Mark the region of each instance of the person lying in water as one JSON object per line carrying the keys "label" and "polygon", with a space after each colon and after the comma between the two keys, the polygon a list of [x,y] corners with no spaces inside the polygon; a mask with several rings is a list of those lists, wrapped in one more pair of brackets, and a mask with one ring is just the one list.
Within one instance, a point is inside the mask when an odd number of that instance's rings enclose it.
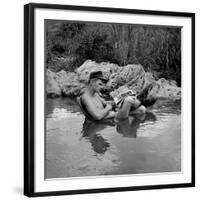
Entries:
{"label": "person lying in water", "polygon": [[84,92],[83,93],[80,97],[81,106],[84,107],[85,112],[87,112],[87,115],[97,121],[105,119],[115,118],[115,117],[120,119],[128,117],[131,111],[135,112],[136,113],[145,113],[146,109],[137,98],[132,98],[134,97],[129,96],[124,99],[123,103],[117,112],[113,111],[114,103],[114,101],[105,101],[100,95],[100,91],[104,88],[105,84],[107,81],[103,76],[102,72],[100,71],[96,71],[98,72],[92,72],[90,75],[88,85]]}

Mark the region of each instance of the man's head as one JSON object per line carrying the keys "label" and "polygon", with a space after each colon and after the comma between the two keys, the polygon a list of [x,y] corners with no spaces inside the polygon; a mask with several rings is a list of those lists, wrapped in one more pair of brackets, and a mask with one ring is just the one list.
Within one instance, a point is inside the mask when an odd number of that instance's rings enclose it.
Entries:
{"label": "man's head", "polygon": [[92,72],[89,77],[89,84],[93,89],[94,90],[97,92],[100,92],[101,89],[103,89],[108,80],[104,78],[102,71],[94,71],[96,72]]}

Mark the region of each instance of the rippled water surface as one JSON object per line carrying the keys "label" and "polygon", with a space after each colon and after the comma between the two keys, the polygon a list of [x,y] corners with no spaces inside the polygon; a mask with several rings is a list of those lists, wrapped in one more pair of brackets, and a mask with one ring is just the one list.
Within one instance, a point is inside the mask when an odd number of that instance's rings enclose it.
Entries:
{"label": "rippled water surface", "polygon": [[181,171],[181,101],[172,101],[160,100],[150,109],[146,116],[131,116],[126,120],[116,122],[100,123],[96,124],[87,122],[79,107],[74,100],[66,98],[59,98],[57,99],[48,99],[46,110],[46,130],[45,139],[46,143],[45,170],[46,178],[56,178],[88,176],[126,174],[151,173],[170,172]]}

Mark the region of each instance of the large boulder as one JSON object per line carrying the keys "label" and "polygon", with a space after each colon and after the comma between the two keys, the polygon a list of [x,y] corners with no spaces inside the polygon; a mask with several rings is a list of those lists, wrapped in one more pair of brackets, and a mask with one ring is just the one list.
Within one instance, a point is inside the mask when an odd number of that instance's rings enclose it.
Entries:
{"label": "large boulder", "polygon": [[139,78],[135,80],[132,85],[128,82],[114,90],[110,92],[110,94],[112,97],[116,96],[127,88],[131,89],[139,95],[140,99],[150,100],[155,99],[166,98],[174,100],[179,99],[181,99],[181,88],[176,86],[178,85],[177,84],[175,80],[170,81],[163,78],[162,78],[157,81],[155,79],[151,73],[145,73],[145,75],[140,77],[140,76],[137,77]]}
{"label": "large boulder", "polygon": [[46,91],[47,97],[57,97],[61,96],[61,89],[57,81],[57,78],[56,73],[53,72],[49,70],[47,70],[46,73]]}
{"label": "large boulder", "polygon": [[76,69],[76,73],[77,73],[79,77],[79,81],[82,82],[87,83],[91,72],[98,71],[102,71],[104,75],[104,77],[108,79],[107,88],[107,90],[112,91],[112,90],[124,85],[128,85],[131,89],[138,91],[142,90],[145,80],[145,72],[142,66],[143,65],[140,65],[132,64],[121,67],[115,64],[105,62],[99,63],[90,60],[86,60],[80,67]]}
{"label": "large boulder", "polygon": [[174,80],[172,81],[167,80],[163,78],[160,79],[154,83],[152,88],[147,95],[159,98],[166,98],[177,99],[181,99],[181,88],[176,86],[178,85],[176,83]]}
{"label": "large boulder", "polygon": [[[143,67],[140,65],[128,65],[121,69],[120,73],[116,76],[114,80],[111,79],[109,82],[113,81],[112,82],[112,85],[115,90],[111,92],[111,96],[121,92],[124,88],[128,88],[132,90],[138,94],[138,95],[142,93],[145,89],[154,84],[156,81],[152,74],[144,71]],[[115,82],[115,86],[114,84]]]}
{"label": "large boulder", "polygon": [[134,91],[139,95],[145,93],[145,96],[151,98],[170,98],[181,99],[181,88],[177,86],[175,81],[170,81],[163,78],[156,81],[153,75],[149,72],[145,72],[142,65],[131,64],[121,67],[115,64],[105,62],[99,63],[89,60],[87,60],[78,68],[73,72],[67,72],[63,70],[59,72],[55,73],[48,70],[46,74],[47,76],[46,92],[48,97],[53,97],[62,96],[75,97],[79,95],[85,88],[89,78],[90,73],[96,71],[102,71],[104,75],[108,80],[106,87],[105,93],[109,93],[111,94],[120,92],[121,88],[126,87]]}
{"label": "large boulder", "polygon": [[144,81],[143,85],[143,89],[148,87],[149,85],[153,85],[156,81],[152,73],[148,72],[145,72]]}
{"label": "large boulder", "polygon": [[114,73],[111,74],[109,78],[108,84],[107,84],[109,89],[110,87],[111,89],[116,88],[120,86],[127,85],[131,88],[134,89],[133,87],[138,88],[139,91],[139,89],[143,83],[142,84],[144,75],[145,77],[145,72],[142,66],[141,65],[137,65],[131,64],[133,65],[129,65],[122,67],[118,67],[118,70]]}
{"label": "large boulder", "polygon": [[58,83],[60,87],[62,92],[62,96],[74,97],[79,95],[80,91],[85,87],[85,85],[79,81],[79,77],[77,73],[71,72],[66,72],[63,70],[57,73],[56,74],[56,80]]}
{"label": "large boulder", "polygon": [[46,75],[47,78],[45,79],[47,80],[46,89],[47,97],[52,97],[50,98],[62,96],[74,97],[78,96],[81,91],[85,86],[86,85],[80,82],[77,74],[73,72],[66,72],[63,70],[59,71],[61,72],[56,73],[49,70],[47,70]]}
{"label": "large boulder", "polygon": [[87,83],[89,78],[89,74],[90,76],[91,72],[98,71],[102,71],[105,77],[108,78],[110,77],[110,75],[117,72],[119,68],[119,66],[115,64],[105,62],[97,63],[95,61],[87,60],[78,68],[74,71],[78,74],[79,78],[80,81],[83,82]]}

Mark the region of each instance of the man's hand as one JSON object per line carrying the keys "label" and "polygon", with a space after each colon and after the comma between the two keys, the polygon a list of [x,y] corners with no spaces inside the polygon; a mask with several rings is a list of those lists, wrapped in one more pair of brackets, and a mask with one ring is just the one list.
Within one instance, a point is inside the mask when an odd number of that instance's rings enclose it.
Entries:
{"label": "man's hand", "polygon": [[108,115],[104,118],[106,119],[115,118],[117,114],[117,112],[111,111],[109,111]]}
{"label": "man's hand", "polygon": [[108,111],[112,110],[113,105],[112,107],[112,105],[108,103],[106,106],[106,109],[108,109]]}
{"label": "man's hand", "polygon": [[116,106],[116,105],[114,101],[107,101],[107,104],[111,104],[113,108],[114,107]]}

